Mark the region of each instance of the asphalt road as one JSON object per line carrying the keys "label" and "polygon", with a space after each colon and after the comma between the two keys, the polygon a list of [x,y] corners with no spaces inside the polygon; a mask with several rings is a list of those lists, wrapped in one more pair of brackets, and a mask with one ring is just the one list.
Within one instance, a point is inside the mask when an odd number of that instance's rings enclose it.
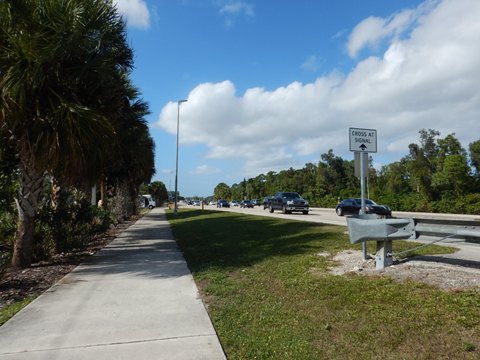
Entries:
{"label": "asphalt road", "polygon": [[[261,216],[267,216],[281,218],[286,218],[296,220],[323,223],[346,226],[347,225],[345,216],[339,217],[332,208],[310,208],[310,211],[308,215],[304,215],[301,213],[283,214],[279,211],[270,214],[266,208],[264,211],[263,206],[251,208],[242,208],[238,207],[224,208],[217,208],[216,206],[206,205],[205,209],[215,210],[236,212]],[[480,216],[476,215],[441,214],[437,214],[413,212],[392,212],[393,217],[402,218],[415,218],[438,219],[463,220],[475,220],[480,221]]]}
{"label": "asphalt road", "polygon": [[263,206],[251,208],[242,208],[238,207],[224,208],[217,208],[216,206],[206,205],[204,209],[235,212],[254,215],[281,218],[285,218],[302,221],[306,221],[346,226],[346,218],[337,216],[334,209],[318,208],[311,208],[308,215],[304,215],[301,213],[283,214],[279,211],[275,211],[274,213],[270,213],[267,209],[263,210]]}

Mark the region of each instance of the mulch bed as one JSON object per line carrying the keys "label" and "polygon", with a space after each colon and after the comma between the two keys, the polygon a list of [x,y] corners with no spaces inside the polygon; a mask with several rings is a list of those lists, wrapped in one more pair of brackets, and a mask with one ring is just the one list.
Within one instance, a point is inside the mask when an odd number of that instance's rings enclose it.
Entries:
{"label": "mulch bed", "polygon": [[110,228],[105,235],[94,240],[84,249],[55,255],[49,260],[36,263],[30,267],[25,269],[17,269],[9,268],[0,280],[0,309],[13,303],[32,296],[37,296],[44,292],[76,267],[87,258],[93,255],[109,243],[122,232],[137,221],[140,216],[135,216],[129,220]]}

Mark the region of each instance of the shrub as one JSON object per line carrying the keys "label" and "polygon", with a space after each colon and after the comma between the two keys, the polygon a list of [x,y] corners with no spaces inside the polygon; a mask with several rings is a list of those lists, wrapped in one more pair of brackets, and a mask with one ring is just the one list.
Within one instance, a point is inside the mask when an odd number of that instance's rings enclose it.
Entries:
{"label": "shrub", "polygon": [[480,215],[480,194],[476,193],[471,193],[473,194],[468,194],[462,197],[461,199],[463,203],[464,210],[466,214],[471,214]]}
{"label": "shrub", "polygon": [[38,261],[49,257],[55,253],[67,252],[76,249],[81,249],[88,245],[94,238],[106,232],[113,220],[109,212],[94,205],[91,205],[82,193],[75,190],[69,191],[62,191],[57,207],[53,208],[50,202],[45,202],[41,207],[36,222],[34,242],[34,260]]}
{"label": "shrub", "polygon": [[2,279],[2,278],[5,273],[8,266],[10,265],[11,261],[11,252],[7,251],[4,251],[0,250],[0,279]]}
{"label": "shrub", "polygon": [[6,211],[0,212],[0,278],[2,277],[6,269],[9,265],[11,260],[13,245],[13,240],[15,232],[16,226],[16,217],[14,213]]}
{"label": "shrub", "polygon": [[433,212],[440,213],[449,213],[462,212],[462,207],[458,197],[457,197],[451,192],[444,191],[440,199],[435,201],[431,201],[431,205]]}
{"label": "shrub", "polygon": [[321,207],[328,208],[335,208],[338,202],[338,199],[333,196],[329,195],[325,195],[327,196],[322,197],[320,201],[320,203]]}

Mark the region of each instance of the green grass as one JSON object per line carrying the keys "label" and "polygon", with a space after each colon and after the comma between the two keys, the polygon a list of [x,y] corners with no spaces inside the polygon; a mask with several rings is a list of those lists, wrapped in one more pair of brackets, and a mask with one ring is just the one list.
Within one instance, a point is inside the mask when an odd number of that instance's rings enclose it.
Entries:
{"label": "green grass", "polygon": [[36,296],[32,296],[13,303],[0,309],[0,326],[1,326],[5,323],[18,312],[21,310],[36,298]]}
{"label": "green grass", "polygon": [[[176,217],[168,213],[174,235],[183,252],[199,288],[229,360],[240,359],[474,359],[480,358],[480,293],[476,291],[447,292],[416,282],[399,283],[387,277],[339,276],[330,275],[326,269],[333,264],[332,257],[339,251],[361,247],[350,245],[344,227],[223,212],[193,210],[180,212]],[[423,254],[450,252],[454,250],[436,245],[421,250]],[[415,246],[410,242],[394,241],[394,252]],[[318,256],[320,252],[329,252],[329,257]]]}

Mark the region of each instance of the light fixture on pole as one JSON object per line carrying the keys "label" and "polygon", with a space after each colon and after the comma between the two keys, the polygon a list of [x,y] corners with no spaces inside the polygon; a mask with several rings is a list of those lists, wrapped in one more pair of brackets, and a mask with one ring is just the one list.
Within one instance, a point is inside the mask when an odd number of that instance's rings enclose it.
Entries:
{"label": "light fixture on pole", "polygon": [[179,116],[180,104],[184,102],[187,102],[187,100],[178,100],[177,103],[177,125],[176,146],[176,164],[175,185],[175,192],[174,197],[175,195],[174,206],[174,214],[176,215],[178,211],[178,206],[177,202],[178,190],[177,191],[178,185],[178,158],[179,138]]}

